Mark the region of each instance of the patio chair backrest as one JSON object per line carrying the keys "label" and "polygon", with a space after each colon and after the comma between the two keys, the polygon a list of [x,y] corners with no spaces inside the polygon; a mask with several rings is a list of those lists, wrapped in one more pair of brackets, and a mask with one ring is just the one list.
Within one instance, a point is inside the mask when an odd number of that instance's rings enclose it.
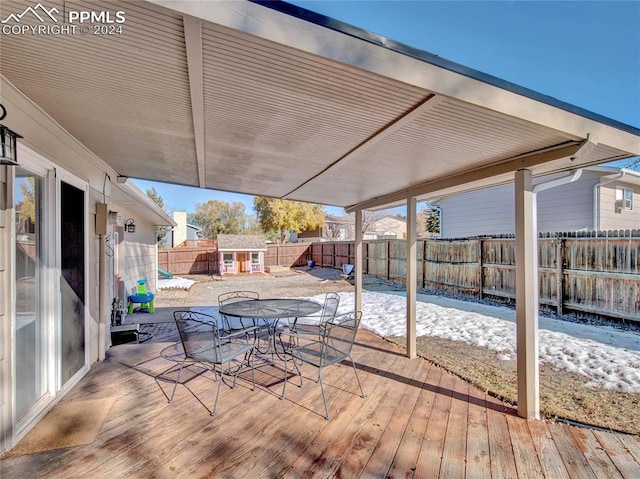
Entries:
{"label": "patio chair backrest", "polygon": [[321,315],[322,315],[321,322],[324,323],[331,320],[335,317],[340,301],[340,295],[337,293],[326,293],[325,299]]}
{"label": "patio chair backrest", "polygon": [[185,357],[191,359],[196,360],[211,361],[216,355],[215,351],[219,350],[221,343],[216,318],[206,314],[193,311],[176,311],[174,314],[175,323],[184,349]]}
{"label": "patio chair backrest", "polygon": [[335,355],[336,351],[343,359],[350,356],[362,315],[362,311],[355,311],[337,316],[328,322],[326,324],[325,330],[322,341],[328,347],[333,350],[327,357],[331,357],[331,362],[335,362],[338,358]]}
{"label": "patio chair backrest", "polygon": [[220,306],[230,303],[239,301],[255,299],[259,299],[259,293],[252,291],[233,291],[225,293],[218,295],[218,301]]}

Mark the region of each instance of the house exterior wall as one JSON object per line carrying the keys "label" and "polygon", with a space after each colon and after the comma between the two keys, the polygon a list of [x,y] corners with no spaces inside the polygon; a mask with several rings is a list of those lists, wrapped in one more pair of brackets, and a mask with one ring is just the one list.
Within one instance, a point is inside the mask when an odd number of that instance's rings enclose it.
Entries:
{"label": "house exterior wall", "polygon": [[10,219],[12,208],[12,197],[8,177],[8,167],[0,166],[0,452],[4,449],[9,438],[11,419],[10,412],[11,377],[10,372],[12,368],[10,352],[11,344],[11,323],[10,319],[11,309],[10,298],[12,270],[10,260]]}
{"label": "house exterior wall", "polygon": [[172,234],[173,234],[172,246],[175,247],[188,239],[187,234],[187,213],[184,211],[177,211],[173,213],[173,218],[177,225],[173,230]]}
{"label": "house exterior wall", "polygon": [[155,233],[155,225],[147,221],[142,217],[131,211],[123,210],[127,218],[133,218],[136,226],[135,233],[124,232],[119,252],[121,262],[119,274],[124,284],[126,295],[137,292],[138,280],[147,279],[147,290],[155,293],[157,289],[157,249]]}
{"label": "house exterior wall", "polygon": [[372,223],[364,234],[365,239],[376,239],[385,236],[389,233],[395,234],[395,239],[405,239],[406,237],[407,228],[406,221],[403,221],[392,216],[386,216]]}
{"label": "house exterior wall", "polygon": [[[441,208],[441,238],[453,238],[499,234],[513,234],[515,230],[515,205],[514,186],[510,185],[503,185],[444,198],[438,202]],[[579,180],[559,187],[542,191],[537,195],[538,223],[538,230],[542,232],[573,231],[593,228],[593,188],[600,180],[600,172],[585,170]],[[559,175],[555,175],[542,179],[536,179],[535,184],[552,179]]]}
{"label": "house exterior wall", "polygon": [[[107,235],[98,235],[96,229],[96,203],[107,203],[109,210],[118,211],[135,218],[139,230],[124,241],[123,272],[127,279],[147,278],[152,288],[156,287],[156,267],[155,226],[143,213],[133,214],[112,201],[111,180],[115,176],[112,170],[49,117],[38,106],[15,89],[4,77],[0,76],[2,103],[8,111],[8,127],[25,137],[19,142],[18,161],[27,170],[34,168],[46,171],[46,196],[42,200],[47,226],[42,241],[46,250],[44,268],[43,318],[48,344],[45,354],[47,377],[45,382],[46,394],[29,408],[18,428],[14,412],[14,368],[10,361],[14,351],[15,308],[13,304],[15,277],[13,266],[15,262],[13,188],[16,167],[0,167],[0,451],[11,448],[89,369],[91,364],[103,357],[110,342],[107,321],[109,317],[112,290],[105,265],[109,264],[105,253],[113,246],[108,243],[115,226],[108,225]],[[58,200],[61,180],[84,192],[83,238],[85,249],[85,341],[84,348],[86,353],[84,366],[62,385],[56,374],[56,365],[64,353],[60,345],[60,289],[55,286],[61,273],[58,257],[65,245],[61,244],[56,214],[60,207]]]}
{"label": "house exterior wall", "polygon": [[[620,181],[609,183],[600,187],[599,196],[598,212],[600,225],[600,230],[611,230],[640,229],[640,186]],[[617,197],[616,192],[625,188],[633,190],[633,209],[629,210],[622,208],[616,206]]]}

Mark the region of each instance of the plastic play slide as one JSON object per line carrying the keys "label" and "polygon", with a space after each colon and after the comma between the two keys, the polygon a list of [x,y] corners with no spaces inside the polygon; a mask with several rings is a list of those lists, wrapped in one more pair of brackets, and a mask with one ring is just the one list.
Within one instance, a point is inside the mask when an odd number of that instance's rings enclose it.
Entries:
{"label": "plastic play slide", "polygon": [[158,274],[163,277],[166,278],[170,279],[173,278],[173,274],[169,272],[162,269],[158,268]]}

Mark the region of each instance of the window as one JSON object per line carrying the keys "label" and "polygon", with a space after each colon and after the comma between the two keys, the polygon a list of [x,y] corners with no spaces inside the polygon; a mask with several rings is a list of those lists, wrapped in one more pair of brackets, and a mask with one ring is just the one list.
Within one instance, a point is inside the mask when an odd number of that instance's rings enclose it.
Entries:
{"label": "window", "polygon": [[233,266],[233,253],[224,253],[223,256],[223,261],[224,265],[228,267]]}
{"label": "window", "polygon": [[251,263],[254,264],[260,264],[260,254],[256,252],[252,252],[254,253],[251,253]]}
{"label": "window", "polygon": [[633,202],[634,190],[629,188],[624,188],[623,191],[623,208],[626,210],[633,210]]}

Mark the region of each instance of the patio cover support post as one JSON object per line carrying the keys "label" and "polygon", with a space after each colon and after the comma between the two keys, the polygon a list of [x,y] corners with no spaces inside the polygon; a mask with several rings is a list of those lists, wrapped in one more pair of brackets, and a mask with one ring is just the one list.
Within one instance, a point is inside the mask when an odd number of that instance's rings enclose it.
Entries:
{"label": "patio cover support post", "polygon": [[515,172],[515,249],[516,271],[516,310],[517,360],[518,416],[528,419],[539,419],[539,376],[538,353],[538,271],[536,201],[532,180],[531,170],[523,169]]}
{"label": "patio cover support post", "polygon": [[407,197],[407,254],[406,277],[406,295],[407,327],[406,331],[407,341],[406,349],[408,358],[414,358],[417,356],[416,347],[416,314],[417,264],[416,219],[416,197]]}
{"label": "patio cover support post", "polygon": [[362,210],[359,209],[355,211],[355,259],[354,263],[355,281],[355,311],[362,311],[363,270],[363,220]]}

